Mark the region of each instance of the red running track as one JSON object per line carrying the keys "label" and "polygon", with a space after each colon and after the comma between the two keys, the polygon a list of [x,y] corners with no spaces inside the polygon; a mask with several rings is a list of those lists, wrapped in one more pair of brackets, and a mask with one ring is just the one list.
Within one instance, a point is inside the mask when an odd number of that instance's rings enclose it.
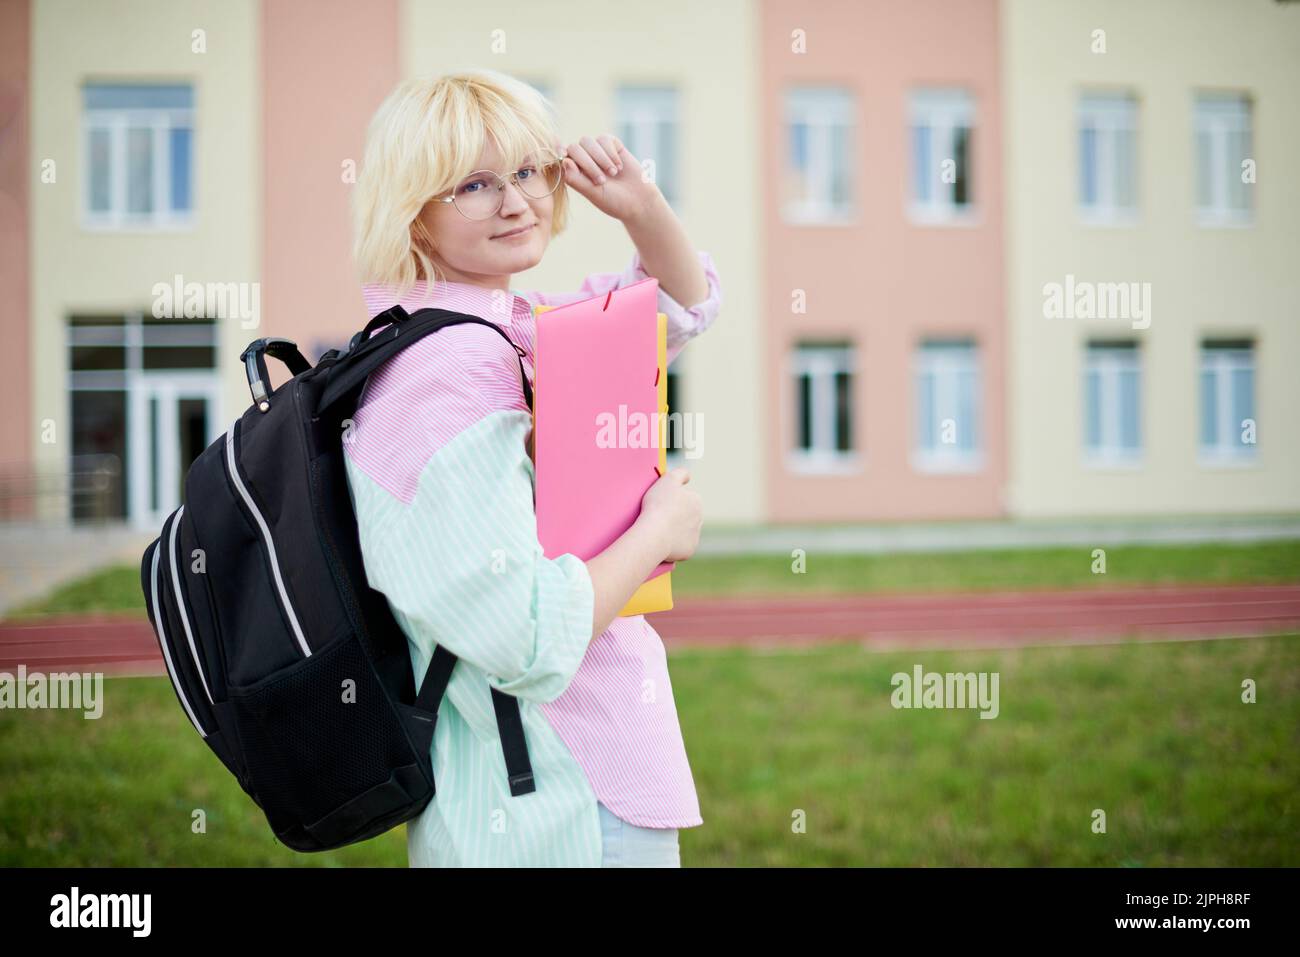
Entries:
{"label": "red running track", "polygon": [[851,639],[879,647],[967,647],[1114,641],[1131,637],[1149,640],[1255,636],[1300,631],[1300,585],[1254,585],[1246,586],[1140,587],[1117,589],[774,598],[683,599],[672,612],[652,617],[654,626],[670,645],[804,644],[831,639]]}
{"label": "red running track", "polygon": [[[669,647],[710,646],[800,646],[828,640],[853,640],[878,648],[955,648],[1108,642],[1128,639],[1163,640],[1255,636],[1300,631],[1300,585],[1131,588],[1126,589],[767,598],[763,597],[680,598],[673,611],[648,618]],[[0,621],[0,671],[14,672],[20,663],[30,671],[87,670],[128,674],[162,674],[162,659],[147,619],[135,616],[79,616],[20,623]]]}

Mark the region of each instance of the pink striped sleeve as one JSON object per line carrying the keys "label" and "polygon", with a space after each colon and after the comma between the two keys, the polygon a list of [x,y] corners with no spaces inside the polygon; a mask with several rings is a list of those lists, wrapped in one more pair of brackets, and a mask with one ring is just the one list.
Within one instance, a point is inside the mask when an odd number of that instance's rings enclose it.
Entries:
{"label": "pink striped sleeve", "polygon": [[477,323],[452,325],[424,338],[397,354],[371,376],[344,442],[346,455],[374,481],[408,504],[414,499],[421,471],[436,452],[458,434],[493,412],[513,409],[528,413],[516,351],[497,331]]}
{"label": "pink striped sleeve", "polygon": [[[667,359],[670,364],[688,341],[711,326],[719,313],[722,301],[720,282],[714,261],[707,252],[697,251],[698,258],[704,270],[709,291],[704,300],[690,307],[683,306],[660,288],[658,292],[658,309],[668,317],[667,344]],[[590,298],[650,278],[641,262],[639,252],[634,252],[630,263],[621,273],[611,272],[594,273],[587,276],[577,291],[560,293],[546,293],[534,291],[523,291],[518,294],[534,305],[560,306]]]}

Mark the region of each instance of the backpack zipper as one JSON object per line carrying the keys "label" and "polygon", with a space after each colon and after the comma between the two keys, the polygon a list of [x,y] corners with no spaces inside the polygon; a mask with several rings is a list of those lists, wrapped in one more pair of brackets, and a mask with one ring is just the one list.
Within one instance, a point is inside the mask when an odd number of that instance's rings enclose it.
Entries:
{"label": "backpack zipper", "polygon": [[226,460],[231,480],[258,525],[267,551],[277,590],[284,610],[305,657],[310,657],[312,653],[304,635],[285,588],[275,546],[263,515],[258,509],[244,484],[237,467],[234,449],[234,433],[240,422],[236,422],[226,434]]}
{"label": "backpack zipper", "polygon": [[152,580],[152,602],[160,645],[168,672],[174,687],[187,715],[198,733],[205,739],[207,734],[198,721],[186,697],[172,660],[166,635],[163,612],[159,599],[161,582],[159,573],[160,561],[159,554],[163,543],[161,537],[154,546],[151,572]]}

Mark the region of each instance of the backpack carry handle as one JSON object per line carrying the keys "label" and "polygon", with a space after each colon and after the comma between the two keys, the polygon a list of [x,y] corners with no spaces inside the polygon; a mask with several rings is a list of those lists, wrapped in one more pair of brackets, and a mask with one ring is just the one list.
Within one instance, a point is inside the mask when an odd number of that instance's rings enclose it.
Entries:
{"label": "backpack carry handle", "polygon": [[312,369],[311,364],[302,354],[294,341],[285,338],[269,337],[255,340],[239,356],[244,365],[254,403],[262,413],[269,411],[270,380],[264,356],[268,355],[281,361],[287,366],[294,377]]}

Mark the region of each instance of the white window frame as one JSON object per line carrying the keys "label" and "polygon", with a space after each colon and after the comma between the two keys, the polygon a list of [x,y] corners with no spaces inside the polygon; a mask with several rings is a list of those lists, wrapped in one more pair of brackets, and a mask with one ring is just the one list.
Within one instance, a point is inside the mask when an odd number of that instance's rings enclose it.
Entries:
{"label": "white window frame", "polygon": [[[976,113],[974,99],[967,90],[956,88],[915,89],[909,96],[907,138],[908,164],[907,213],[913,223],[928,225],[972,225],[978,221],[977,198],[974,192],[974,163],[970,151],[973,145],[976,126]],[[941,177],[941,161],[956,157],[955,132],[961,126],[969,131],[966,178],[970,202],[959,206],[955,201],[956,183],[943,183]],[[930,195],[927,201],[916,196],[914,178],[916,165],[914,128],[921,126],[929,128],[931,146]]]}
{"label": "white window frame", "polygon": [[798,87],[785,91],[783,133],[780,165],[782,184],[799,172],[791,166],[790,149],[793,126],[799,124],[807,127],[807,179],[810,185],[811,198],[780,197],[782,220],[789,225],[854,225],[857,220],[857,197],[851,174],[847,180],[847,198],[843,204],[832,202],[833,165],[832,160],[832,131],[837,127],[844,130],[844,143],[848,154],[844,159],[844,168],[852,173],[856,148],[856,97],[848,89],[836,87]]}
{"label": "white window frame", "polygon": [[[90,391],[122,391],[126,393],[126,461],[121,464],[128,487],[126,520],[135,528],[154,528],[179,505],[169,481],[179,467],[177,450],[167,437],[176,435],[176,400],[193,397],[207,401],[209,412],[205,440],[208,445],[224,431],[219,424],[226,421],[220,370],[219,322],[186,325],[182,318],[165,324],[145,324],[142,311],[125,313],[121,324],[66,326],[64,361],[68,363],[67,388],[69,415],[72,393]],[[144,369],[145,350],[154,346],[210,346],[215,350],[214,366],[190,369]],[[73,346],[123,346],[123,369],[96,371],[70,369]],[[151,397],[159,400],[158,461],[154,464],[148,428],[148,403]],[[149,473],[156,467],[160,483],[160,506],[156,511],[149,507]],[[72,469],[70,447],[66,467]]]}
{"label": "white window frame", "polygon": [[[626,146],[640,160],[651,159],[655,161],[656,184],[669,203],[676,204],[681,200],[680,157],[675,154],[681,143],[681,131],[678,89],[670,86],[636,85],[623,85],[618,88],[616,95],[616,111],[619,128]],[[660,141],[660,125],[670,125],[676,134],[673,139],[675,149],[672,155],[666,154],[664,145]]]}
{"label": "white window frame", "polygon": [[1225,436],[1239,436],[1242,427],[1232,407],[1231,372],[1247,368],[1252,372],[1253,403],[1256,408],[1256,426],[1258,430],[1258,370],[1255,360],[1255,348],[1212,348],[1202,344],[1200,350],[1200,374],[1197,378],[1198,399],[1204,373],[1213,373],[1215,377],[1218,443],[1212,446],[1202,444],[1200,415],[1201,405],[1198,400],[1197,432],[1198,462],[1203,465],[1212,466],[1254,464],[1258,459],[1257,445],[1243,445],[1225,441]]}
{"label": "white window frame", "polygon": [[[1138,109],[1136,97],[1129,93],[1083,93],[1080,98],[1077,110],[1076,141],[1077,168],[1076,173],[1077,202],[1080,219],[1088,225],[1136,225],[1140,201],[1140,178],[1138,136]],[[1117,198],[1118,172],[1117,156],[1119,134],[1130,133],[1132,142],[1133,200],[1132,205],[1122,205]],[[1081,133],[1086,126],[1095,130],[1097,197],[1096,203],[1088,203],[1082,193],[1082,175],[1085,161]]]}
{"label": "white window frame", "polygon": [[[94,231],[170,231],[187,230],[194,228],[197,185],[197,147],[193,108],[138,109],[134,108],[82,108],[82,228]],[[143,127],[152,131],[152,178],[153,210],[148,213],[133,213],[127,211],[128,130]],[[190,206],[188,210],[176,211],[171,208],[171,129],[189,128],[191,137]],[[109,186],[110,204],[108,211],[92,210],[91,133],[102,130],[108,132],[110,164]]]}
{"label": "white window frame", "polygon": [[[1197,222],[1201,227],[1247,227],[1254,224],[1254,204],[1253,187],[1246,188],[1247,207],[1241,208],[1229,205],[1230,190],[1227,183],[1229,138],[1233,133],[1245,133],[1248,139],[1248,152],[1254,154],[1253,103],[1245,94],[1227,95],[1203,92],[1196,95],[1194,106],[1193,160],[1194,166],[1193,185]],[[1199,148],[1199,137],[1203,132],[1211,137],[1210,178],[1211,197],[1209,206],[1202,205],[1199,191],[1201,154]],[[1241,172],[1239,159],[1232,175],[1239,177]]]}
{"label": "white window frame", "polygon": [[[1126,347],[1085,344],[1081,399],[1081,443],[1085,465],[1096,468],[1137,468],[1143,464],[1145,451],[1145,431],[1143,427],[1144,388],[1140,347]],[[1131,448],[1121,445],[1120,375],[1128,371],[1135,372],[1137,387],[1137,447]],[[1091,447],[1087,431],[1088,405],[1088,378],[1095,372],[1099,378],[1099,401],[1100,445]]]}
{"label": "white window frame", "polygon": [[786,466],[789,471],[801,474],[838,474],[858,472],[863,464],[863,458],[856,446],[856,409],[850,409],[850,451],[836,449],[836,404],[834,376],[839,373],[848,373],[851,399],[856,399],[858,373],[854,345],[818,345],[809,343],[794,345],[788,355],[786,381],[792,389],[790,407],[798,410],[799,394],[798,379],[806,374],[811,378],[810,403],[811,448],[805,450],[798,447],[799,420],[797,415],[791,418],[792,427],[786,453]]}
{"label": "white window frame", "polygon": [[[973,449],[965,450],[956,445],[948,446],[939,441],[932,448],[921,445],[920,405],[914,408],[910,463],[915,471],[926,473],[960,473],[981,471],[985,465],[983,423],[983,379],[978,342],[970,342],[959,352],[940,340],[918,343],[912,358],[911,392],[914,402],[918,393],[922,376],[927,373],[931,374],[935,383],[935,393],[932,403],[937,425],[947,418],[956,419],[956,410],[959,404],[957,385],[961,373],[970,372],[974,383],[971,404],[974,438]],[[943,410],[951,410],[953,415],[945,415]]]}

